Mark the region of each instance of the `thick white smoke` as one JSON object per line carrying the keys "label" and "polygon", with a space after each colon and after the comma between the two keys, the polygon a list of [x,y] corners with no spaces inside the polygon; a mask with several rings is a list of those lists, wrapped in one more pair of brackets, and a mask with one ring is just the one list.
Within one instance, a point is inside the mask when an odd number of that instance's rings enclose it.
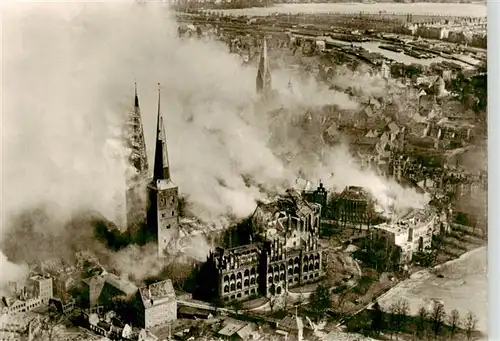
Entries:
{"label": "thick white smoke", "polygon": [[[159,3],[138,4],[134,3],[42,3],[11,7],[3,13],[3,36],[2,207],[2,229],[16,228],[9,219],[14,213],[42,204],[48,205],[54,224],[44,224],[45,228],[54,229],[81,209],[95,209],[110,219],[117,220],[117,211],[123,200],[126,167],[123,161],[124,150],[119,141],[120,128],[133,104],[133,84],[137,81],[150,165],[152,165],[157,111],[157,82],[162,86],[162,111],[164,117],[173,179],[189,202],[191,211],[202,220],[216,222],[229,215],[242,218],[252,212],[258,199],[265,197],[267,190],[283,190],[295,179],[297,169],[284,167],[283,163],[268,146],[269,130],[263,129],[265,108],[255,107],[255,68],[242,66],[239,58],[227,53],[227,48],[223,43],[177,40],[176,34],[177,25],[167,7]],[[316,83],[293,81],[294,94],[287,97],[299,105],[334,103],[346,109],[353,109],[357,105],[344,94],[327,91]],[[373,184],[374,176],[361,181],[365,173],[345,172],[341,186],[351,182]],[[333,159],[320,168],[340,174],[344,160]],[[274,86],[283,89],[290,77],[286,72],[276,72]],[[323,171],[317,170],[312,176],[322,176]]]}

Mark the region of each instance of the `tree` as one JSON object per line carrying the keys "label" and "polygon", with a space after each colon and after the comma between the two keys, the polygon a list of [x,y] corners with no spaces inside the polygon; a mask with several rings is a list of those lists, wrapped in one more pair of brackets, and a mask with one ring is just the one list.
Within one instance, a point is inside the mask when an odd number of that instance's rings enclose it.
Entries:
{"label": "tree", "polygon": [[397,330],[397,325],[398,325],[397,321],[398,303],[396,302],[394,302],[390,305],[389,310],[389,324],[390,336],[391,340],[392,340],[394,332]]}
{"label": "tree", "polygon": [[372,312],[371,313],[371,317],[372,321],[371,322],[371,326],[372,330],[376,333],[378,333],[383,330],[384,324],[384,316],[379,303],[377,301],[373,306]]}
{"label": "tree", "polygon": [[316,289],[312,294],[310,298],[310,303],[312,307],[318,321],[324,316],[327,310],[331,308],[331,297],[329,289],[322,284],[319,284]]}
{"label": "tree", "polygon": [[471,340],[472,339],[472,335],[476,328],[477,323],[478,321],[475,315],[475,314],[470,311],[469,311],[466,316],[463,324],[467,338],[467,340]]}
{"label": "tree", "polygon": [[457,332],[458,328],[460,328],[460,315],[458,311],[458,310],[455,309],[451,311],[449,317],[450,335],[451,339],[455,339],[454,338]]}
{"label": "tree", "polygon": [[434,301],[432,309],[430,316],[433,329],[434,335],[437,338],[441,331],[441,328],[445,319],[446,315],[445,309],[443,304],[437,301]]}
{"label": "tree", "polygon": [[397,330],[401,332],[403,328],[406,321],[406,319],[409,314],[410,310],[408,301],[402,299],[398,301],[397,306]]}
{"label": "tree", "polygon": [[416,331],[417,337],[419,340],[424,339],[427,323],[428,312],[424,306],[421,306],[418,311],[418,313],[416,321]]}

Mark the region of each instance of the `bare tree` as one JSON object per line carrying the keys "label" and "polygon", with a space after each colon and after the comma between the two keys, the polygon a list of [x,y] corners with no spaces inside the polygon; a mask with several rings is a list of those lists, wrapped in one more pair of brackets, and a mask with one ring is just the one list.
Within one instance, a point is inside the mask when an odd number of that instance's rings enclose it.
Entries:
{"label": "bare tree", "polygon": [[406,321],[407,317],[409,314],[410,310],[408,301],[402,299],[398,301],[397,308],[397,330],[400,331],[402,330]]}
{"label": "bare tree", "polygon": [[397,329],[398,323],[397,319],[397,315],[399,310],[399,306],[398,302],[393,302],[389,307],[389,325],[390,335],[391,341],[394,333]]}
{"label": "bare tree", "polygon": [[435,338],[440,334],[441,330],[441,328],[446,317],[446,313],[443,304],[437,301],[434,301],[433,308],[432,306],[431,316],[430,316],[433,328],[433,330]]}
{"label": "bare tree", "polygon": [[419,340],[425,339],[424,338],[425,334],[427,325],[427,319],[429,314],[427,310],[424,306],[421,306],[418,311],[418,314],[416,322],[416,335]]}
{"label": "bare tree", "polygon": [[465,317],[464,323],[463,323],[467,338],[467,340],[471,340],[473,332],[475,331],[478,320],[473,312],[469,311]]}
{"label": "bare tree", "polygon": [[448,322],[450,327],[450,336],[452,340],[453,340],[457,332],[460,327],[460,315],[458,311],[459,310],[453,309],[450,313]]}

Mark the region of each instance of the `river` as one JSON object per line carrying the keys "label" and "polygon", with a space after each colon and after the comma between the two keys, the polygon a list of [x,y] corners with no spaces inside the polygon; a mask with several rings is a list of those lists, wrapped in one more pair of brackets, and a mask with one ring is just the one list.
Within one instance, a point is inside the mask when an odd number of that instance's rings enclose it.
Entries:
{"label": "river", "polygon": [[436,272],[444,276],[440,278],[430,271],[424,270],[414,274],[407,280],[392,289],[378,301],[383,308],[387,308],[391,303],[400,298],[407,300],[412,314],[416,314],[421,305],[431,306],[434,299],[443,303],[447,312],[457,309],[463,318],[471,310],[478,318],[477,329],[486,334],[488,330],[488,290],[487,267],[487,247],[481,247],[465,254],[459,258],[436,267]]}
{"label": "river", "polygon": [[260,8],[228,9],[221,11],[236,15],[261,16],[269,15],[273,13],[290,13],[294,14],[301,13],[326,13],[330,12],[343,13],[354,13],[358,12],[373,13],[385,12],[392,13],[410,13],[416,15],[433,15],[454,16],[487,17],[487,8],[486,4],[476,3],[465,4],[445,3],[323,3],[321,4],[279,4],[272,7]]}

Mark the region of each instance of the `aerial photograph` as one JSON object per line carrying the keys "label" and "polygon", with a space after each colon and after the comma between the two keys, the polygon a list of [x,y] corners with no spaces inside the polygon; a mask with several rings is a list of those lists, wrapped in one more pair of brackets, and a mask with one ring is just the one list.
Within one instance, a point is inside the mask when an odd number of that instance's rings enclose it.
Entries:
{"label": "aerial photograph", "polygon": [[0,341],[213,341],[224,340],[239,341],[488,341],[487,96],[487,1],[455,0],[153,0],[61,1],[10,1],[2,9],[2,80],[0,218]]}

